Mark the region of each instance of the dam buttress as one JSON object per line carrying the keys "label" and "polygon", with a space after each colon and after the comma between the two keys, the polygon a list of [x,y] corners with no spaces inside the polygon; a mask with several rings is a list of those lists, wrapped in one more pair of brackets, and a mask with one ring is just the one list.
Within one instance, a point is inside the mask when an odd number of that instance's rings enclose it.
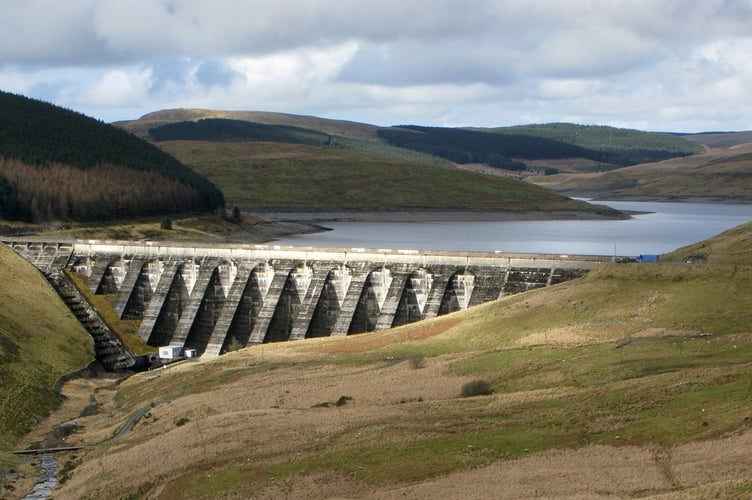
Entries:
{"label": "dam buttress", "polygon": [[288,247],[270,245],[84,240],[57,242],[30,239],[4,238],[5,243],[48,276],[61,277],[63,268],[82,276],[93,294],[113,294],[112,307],[121,319],[141,319],[138,335],[151,346],[177,345],[195,350],[198,356],[209,357],[250,345],[315,337],[342,336],[386,329],[454,312],[502,297],[578,278],[613,257],[384,249]]}

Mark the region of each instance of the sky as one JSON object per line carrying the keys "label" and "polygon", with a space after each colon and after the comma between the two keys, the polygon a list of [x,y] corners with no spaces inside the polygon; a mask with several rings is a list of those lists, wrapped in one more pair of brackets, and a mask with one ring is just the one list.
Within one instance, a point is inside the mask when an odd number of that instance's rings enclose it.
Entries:
{"label": "sky", "polygon": [[414,124],[438,126],[501,126],[532,123],[567,122],[678,132],[752,129],[752,0],[142,0],[0,0],[0,89],[47,101],[108,122],[133,119],[156,110],[178,108],[272,111],[358,121],[377,125]]}

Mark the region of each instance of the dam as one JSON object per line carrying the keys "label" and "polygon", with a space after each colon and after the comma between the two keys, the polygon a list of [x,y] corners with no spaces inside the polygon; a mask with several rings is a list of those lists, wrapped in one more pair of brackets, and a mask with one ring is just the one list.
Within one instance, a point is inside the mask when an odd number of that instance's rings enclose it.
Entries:
{"label": "dam", "polygon": [[386,329],[460,310],[499,298],[581,277],[594,267],[615,257],[385,249],[291,247],[273,245],[91,240],[51,241],[4,237],[3,242],[49,277],[61,280],[65,270],[80,275],[92,293],[112,295],[112,307],[119,318],[141,320],[138,335],[150,346],[176,345],[193,350],[198,356],[211,357],[249,345],[317,337],[336,337]]}

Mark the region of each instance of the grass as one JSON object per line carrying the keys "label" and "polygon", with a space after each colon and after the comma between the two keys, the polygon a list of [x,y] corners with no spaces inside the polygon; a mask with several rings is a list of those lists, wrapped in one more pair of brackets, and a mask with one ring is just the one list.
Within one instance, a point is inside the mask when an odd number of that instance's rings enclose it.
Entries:
{"label": "grass", "polygon": [[369,210],[442,209],[464,210],[549,211],[572,211],[600,212],[604,209],[569,200],[532,185],[506,177],[491,176],[409,161],[383,160],[346,151],[291,144],[265,143],[220,143],[174,141],[159,143],[161,147],[208,178],[222,189],[229,205],[269,209],[279,208]]}
{"label": "grass", "polygon": [[142,320],[127,320],[121,319],[111,306],[116,294],[103,294],[95,295],[87,286],[85,276],[66,271],[65,272],[68,277],[87,300],[97,311],[105,322],[110,328],[121,340],[132,353],[137,354],[141,354],[157,352],[157,348],[146,344],[137,333]]}
{"label": "grass", "polygon": [[[454,365],[452,370],[475,376],[496,375],[502,405],[482,397],[476,400],[411,403],[406,414],[352,427],[333,435],[313,439],[290,454],[254,455],[255,470],[236,465],[236,460],[223,461],[188,479],[186,494],[206,497],[228,491],[242,492],[268,485],[270,476],[276,481],[294,480],[308,474],[333,474],[376,487],[409,483],[554,448],[574,448],[589,444],[669,446],[694,440],[707,439],[739,429],[750,416],[748,404],[752,374],[749,337],[710,340],[686,339],[652,339],[624,346],[596,346],[577,349],[549,349],[542,347],[520,353],[515,351],[488,354]],[[548,397],[503,403],[505,395],[546,389],[556,388]],[[747,344],[729,354],[729,341]]]}
{"label": "grass", "polygon": [[[224,219],[216,215],[197,215],[187,214],[171,217],[172,230],[161,229],[162,217],[142,218],[94,223],[83,223],[69,222],[50,224],[8,226],[4,234],[11,234],[24,231],[51,238],[108,239],[123,240],[181,240],[224,241],[228,235],[243,230],[242,226]],[[243,214],[243,224],[251,225],[269,221],[267,219],[249,214]]]}
{"label": "grass", "polygon": [[[265,465],[252,474],[251,487],[269,485],[269,479],[293,481],[308,474],[333,474],[376,487],[413,482],[554,448],[574,448],[589,444],[669,446],[716,437],[742,428],[750,417],[748,402],[752,392],[752,336],[747,328],[749,302],[743,300],[733,307],[707,300],[704,309],[694,303],[700,291],[724,302],[733,298],[717,296],[726,286],[748,294],[748,275],[728,275],[708,266],[655,265],[608,265],[578,283],[535,292],[466,312],[463,320],[428,337],[415,333],[416,341],[405,340],[424,325],[413,325],[368,337],[394,336],[400,339],[364,353],[347,351],[346,345],[362,341],[354,337],[338,342],[321,342],[318,350],[344,343],[325,363],[360,362],[365,367],[378,365],[391,356],[401,356],[405,363],[418,352],[430,358],[466,353],[463,359],[448,364],[449,375],[489,380],[496,395],[460,400],[409,402],[406,413],[347,428],[325,438],[312,439],[289,454],[282,452],[256,458]],[[569,322],[572,327],[584,320],[596,325],[616,321],[622,327],[599,338],[569,346],[549,342],[518,346],[529,332]],[[190,479],[188,489],[200,497],[228,491],[247,491],[248,474],[223,460],[208,470],[212,481]],[[241,369],[212,373],[204,366],[190,375],[203,383],[188,385],[204,393],[217,390],[231,378],[236,384],[255,376]],[[687,329],[670,335],[640,336],[637,330],[675,324],[679,317]],[[652,309],[633,314],[657,293],[669,295]],[[714,335],[701,335],[708,314],[715,319]],[[544,302],[551,316],[536,308]],[[273,367],[255,366],[256,374]],[[301,377],[307,368],[299,366]]]}
{"label": "grass", "polygon": [[0,309],[0,450],[9,450],[50,411],[60,403],[60,397],[52,390],[58,378],[85,366],[93,359],[93,347],[90,337],[39,273],[5,246],[0,246],[0,298],[2,302]]}
{"label": "grass", "polygon": [[732,150],[718,150],[682,158],[678,158],[654,164],[650,163],[598,174],[580,174],[570,173],[531,178],[537,184],[558,191],[578,193],[584,196],[595,197],[599,196],[611,199],[626,198],[653,198],[671,200],[682,200],[722,198],[740,201],[749,201],[752,182],[750,171],[752,160],[749,147],[742,147]]}
{"label": "grass", "polygon": [[530,135],[552,139],[599,151],[611,152],[615,151],[646,150],[665,151],[680,154],[690,154],[699,152],[703,149],[697,144],[676,135],[666,133],[641,131],[637,130],[593,125],[579,125],[568,123],[550,123],[525,125],[487,129],[478,129],[494,133]]}
{"label": "grass", "polygon": [[[628,455],[634,447],[663,456],[670,472],[671,451],[690,443],[712,445],[719,439],[733,440],[750,429],[752,381],[752,264],[751,223],[704,242],[709,256],[705,264],[605,264],[581,279],[523,294],[436,319],[395,329],[337,339],[318,339],[244,349],[209,362],[185,363],[123,382],[110,428],[151,401],[176,398],[152,410],[154,418],[140,424],[125,442],[89,452],[73,473],[69,484],[77,483],[92,497],[117,484],[120,492],[149,496],[159,488],[163,495],[179,498],[245,497],[253,495],[295,496],[296,488],[322,496],[367,496],[369,492],[412,485],[451,474],[459,481],[476,468],[555,451],[566,453],[600,444]],[[494,394],[463,398],[461,393],[464,383],[486,380]],[[157,444],[174,447],[169,461],[153,458]],[[724,492],[744,492],[748,481],[719,487]],[[678,260],[698,250],[692,245],[671,255]],[[335,401],[344,394],[351,398],[343,405],[317,403]],[[101,472],[122,466],[117,478]],[[654,468],[656,459],[642,467]]]}

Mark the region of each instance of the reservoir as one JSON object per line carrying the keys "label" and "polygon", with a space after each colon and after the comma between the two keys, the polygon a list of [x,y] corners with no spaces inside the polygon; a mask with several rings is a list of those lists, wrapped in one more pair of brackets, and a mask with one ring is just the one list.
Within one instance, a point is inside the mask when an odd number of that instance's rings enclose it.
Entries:
{"label": "reservoir", "polygon": [[661,254],[706,239],[738,225],[752,220],[752,205],[695,203],[619,202],[595,202],[620,210],[640,213],[627,220],[493,220],[492,214],[485,220],[458,220],[454,216],[451,221],[432,220],[422,221],[418,213],[414,222],[354,221],[324,221],[320,224],[333,230],[326,232],[286,237],[275,242],[284,245],[340,247],[513,252],[563,254],[636,256],[642,254]]}

